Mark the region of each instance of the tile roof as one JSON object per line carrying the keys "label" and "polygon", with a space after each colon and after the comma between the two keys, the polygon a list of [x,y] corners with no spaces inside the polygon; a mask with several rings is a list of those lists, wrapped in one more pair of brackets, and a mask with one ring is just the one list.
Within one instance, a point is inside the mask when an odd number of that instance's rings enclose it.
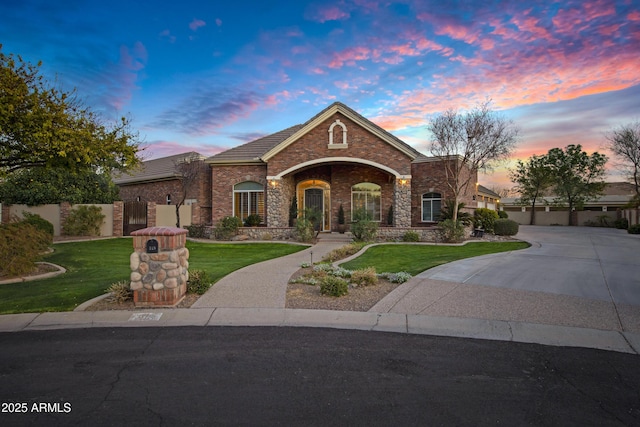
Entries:
{"label": "tile roof", "polygon": [[178,176],[175,169],[175,163],[187,158],[191,158],[204,159],[205,157],[196,152],[188,152],[146,161],[143,161],[139,167],[128,173],[124,173],[113,176],[113,182],[117,185],[122,185],[162,180],[174,178]]}
{"label": "tile roof", "polygon": [[300,124],[275,133],[227,150],[208,158],[206,163],[247,162],[260,161],[261,156],[276,146],[284,141],[304,126]]}

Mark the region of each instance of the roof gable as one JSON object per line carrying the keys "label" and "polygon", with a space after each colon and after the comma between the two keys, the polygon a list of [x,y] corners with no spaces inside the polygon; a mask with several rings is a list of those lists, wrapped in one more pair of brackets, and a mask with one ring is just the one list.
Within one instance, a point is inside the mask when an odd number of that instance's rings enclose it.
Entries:
{"label": "roof gable", "polygon": [[267,151],[261,158],[265,162],[298,140],[303,136],[336,113],[338,112],[381,139],[405,154],[412,160],[422,155],[404,142],[340,102],[335,102],[312,118],[304,124],[300,125],[299,129],[281,142]]}

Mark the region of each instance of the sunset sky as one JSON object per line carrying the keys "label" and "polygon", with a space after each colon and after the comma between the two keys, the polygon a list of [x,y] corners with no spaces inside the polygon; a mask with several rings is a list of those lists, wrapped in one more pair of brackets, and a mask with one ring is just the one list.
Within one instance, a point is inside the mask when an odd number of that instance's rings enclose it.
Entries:
{"label": "sunset sky", "polygon": [[[86,104],[110,119],[127,114],[146,142],[145,158],[155,158],[192,150],[208,155],[306,121],[334,101],[341,101],[427,155],[429,138],[426,128],[430,118],[448,108],[464,109],[491,98],[495,111],[516,122],[522,136],[514,157],[523,158],[570,144],[582,144],[587,151],[601,150],[605,133],[613,127],[640,120],[640,0],[600,1],[377,1],[373,0],[273,1],[159,1],[0,0],[0,43],[5,54],[14,53],[33,63],[43,60],[42,73],[68,91],[75,87]],[[480,176],[484,186],[511,187],[503,167],[491,175]],[[621,180],[613,172],[608,180]]]}

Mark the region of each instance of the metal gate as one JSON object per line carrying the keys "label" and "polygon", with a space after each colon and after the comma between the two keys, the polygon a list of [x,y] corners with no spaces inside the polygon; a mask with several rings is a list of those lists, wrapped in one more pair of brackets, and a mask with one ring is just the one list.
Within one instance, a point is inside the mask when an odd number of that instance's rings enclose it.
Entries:
{"label": "metal gate", "polygon": [[129,236],[134,231],[142,229],[147,227],[147,202],[130,201],[124,203],[123,228],[123,232],[125,236]]}

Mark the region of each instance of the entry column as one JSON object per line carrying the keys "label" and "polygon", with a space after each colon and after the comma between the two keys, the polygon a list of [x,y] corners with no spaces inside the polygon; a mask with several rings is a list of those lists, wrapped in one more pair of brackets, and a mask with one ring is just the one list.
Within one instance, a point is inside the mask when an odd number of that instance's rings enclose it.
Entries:
{"label": "entry column", "polygon": [[411,227],[411,176],[402,176],[400,177],[396,177],[394,185],[394,227]]}

